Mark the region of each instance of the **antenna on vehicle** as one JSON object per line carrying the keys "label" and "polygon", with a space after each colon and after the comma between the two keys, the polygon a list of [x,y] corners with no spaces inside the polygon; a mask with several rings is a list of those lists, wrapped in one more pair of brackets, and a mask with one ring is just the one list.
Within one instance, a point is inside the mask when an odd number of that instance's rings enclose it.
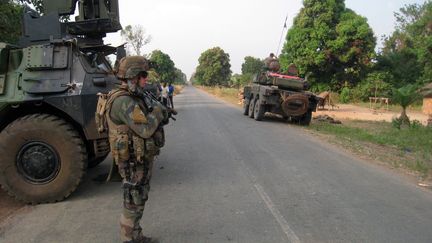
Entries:
{"label": "antenna on vehicle", "polygon": [[279,56],[279,54],[283,38],[285,30],[287,27],[287,22],[289,13],[288,15],[287,13],[286,17],[283,28],[282,27],[282,32],[280,37],[280,41],[279,42],[277,51],[276,56]]}

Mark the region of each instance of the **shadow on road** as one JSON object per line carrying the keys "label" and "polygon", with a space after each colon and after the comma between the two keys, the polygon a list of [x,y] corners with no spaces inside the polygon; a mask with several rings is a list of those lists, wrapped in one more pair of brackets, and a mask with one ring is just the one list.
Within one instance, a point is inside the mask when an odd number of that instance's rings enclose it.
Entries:
{"label": "shadow on road", "polygon": [[0,190],[0,222],[1,222],[11,215],[16,211],[25,206],[26,205],[22,203],[17,201],[13,198],[9,196],[6,192],[1,189]]}

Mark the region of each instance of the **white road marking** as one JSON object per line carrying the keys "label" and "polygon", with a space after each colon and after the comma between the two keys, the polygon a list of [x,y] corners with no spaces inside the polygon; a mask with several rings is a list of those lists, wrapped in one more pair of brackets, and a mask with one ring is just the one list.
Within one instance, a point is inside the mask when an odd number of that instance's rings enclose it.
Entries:
{"label": "white road marking", "polygon": [[257,191],[276,220],[279,224],[290,242],[295,243],[300,243],[301,241],[291,228],[283,216],[278,209],[277,209],[272,201],[268,195],[264,190],[262,186],[258,184],[254,184],[254,186]]}

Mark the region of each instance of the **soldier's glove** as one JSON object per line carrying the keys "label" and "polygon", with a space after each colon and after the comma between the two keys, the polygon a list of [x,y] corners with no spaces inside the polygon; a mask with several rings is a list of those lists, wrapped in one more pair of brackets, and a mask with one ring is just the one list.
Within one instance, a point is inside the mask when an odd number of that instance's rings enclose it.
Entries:
{"label": "soldier's glove", "polygon": [[159,122],[162,122],[165,118],[165,116],[163,110],[161,106],[156,106],[152,109],[154,110],[150,113],[152,114],[156,117]]}
{"label": "soldier's glove", "polygon": [[172,115],[174,115],[174,116],[178,114],[178,112],[173,108],[168,108],[168,112]]}
{"label": "soldier's glove", "polygon": [[162,109],[164,117],[163,120],[161,124],[164,126],[168,124],[169,124],[170,114],[168,108],[164,107],[163,107],[163,109]]}

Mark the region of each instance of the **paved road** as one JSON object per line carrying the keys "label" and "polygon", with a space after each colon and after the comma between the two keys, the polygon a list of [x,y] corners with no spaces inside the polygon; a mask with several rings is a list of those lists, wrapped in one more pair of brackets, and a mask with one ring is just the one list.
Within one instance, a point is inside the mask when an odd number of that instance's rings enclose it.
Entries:
{"label": "paved road", "polygon": [[[150,198],[143,221],[145,232],[156,237],[162,242],[326,242],[432,242],[432,192],[419,188],[387,170],[353,158],[330,147],[320,144],[318,140],[303,134],[302,129],[277,121],[269,121],[258,123],[241,115],[240,109],[229,105],[193,88],[186,88],[184,94],[176,98],[180,114],[176,123],[168,127],[168,143],[156,165]],[[64,202],[32,208],[4,224],[0,231],[0,242],[119,242],[117,221],[121,206],[121,187],[118,183],[99,184],[91,179],[108,170],[108,162],[89,172],[84,183],[72,197]]]}

